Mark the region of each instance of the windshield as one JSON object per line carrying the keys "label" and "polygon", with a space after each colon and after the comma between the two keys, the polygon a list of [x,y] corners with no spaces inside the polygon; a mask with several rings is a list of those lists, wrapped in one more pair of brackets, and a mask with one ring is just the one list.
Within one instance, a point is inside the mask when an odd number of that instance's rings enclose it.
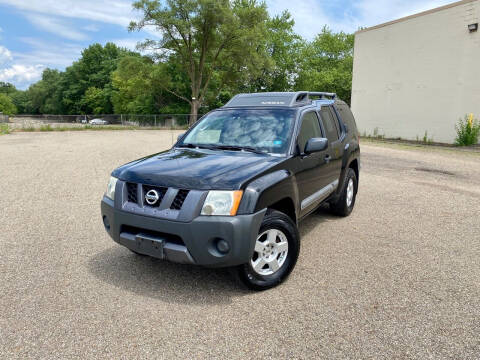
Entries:
{"label": "windshield", "polygon": [[257,151],[279,154],[283,154],[287,152],[290,141],[291,132],[295,116],[295,110],[291,109],[238,109],[234,110],[223,110],[215,111],[207,115],[192,129],[178,146],[201,146],[231,150],[244,150]]}

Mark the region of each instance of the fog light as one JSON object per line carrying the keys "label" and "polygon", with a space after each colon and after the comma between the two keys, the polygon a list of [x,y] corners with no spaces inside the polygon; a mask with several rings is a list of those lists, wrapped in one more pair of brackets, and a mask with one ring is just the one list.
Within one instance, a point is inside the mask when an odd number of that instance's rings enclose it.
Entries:
{"label": "fog light", "polygon": [[221,254],[225,254],[229,252],[230,248],[228,242],[223,239],[219,239],[216,244],[217,249]]}
{"label": "fog light", "polygon": [[103,216],[103,222],[106,230],[109,231],[110,231],[110,224],[108,219],[107,216]]}
{"label": "fog light", "polygon": [[478,29],[478,23],[472,23],[474,24],[469,24],[468,27],[469,32],[476,32]]}

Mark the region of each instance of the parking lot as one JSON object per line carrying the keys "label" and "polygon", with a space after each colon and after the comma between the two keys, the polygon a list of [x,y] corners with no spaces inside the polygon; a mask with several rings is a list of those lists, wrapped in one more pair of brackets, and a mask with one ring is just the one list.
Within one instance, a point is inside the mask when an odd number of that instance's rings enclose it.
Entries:
{"label": "parking lot", "polygon": [[170,131],[83,131],[79,132],[19,133],[0,137],[0,358],[288,358],[479,359],[480,352],[480,154],[431,148],[361,142],[362,166],[356,208],[349,218],[337,218],[322,209],[301,223],[302,246],[298,265],[286,283],[267,292],[255,293],[244,289],[234,282],[227,270],[215,270],[175,264],[137,256],[113,242],[104,231],[98,207],[111,170],[122,163],[169,148],[178,133]]}

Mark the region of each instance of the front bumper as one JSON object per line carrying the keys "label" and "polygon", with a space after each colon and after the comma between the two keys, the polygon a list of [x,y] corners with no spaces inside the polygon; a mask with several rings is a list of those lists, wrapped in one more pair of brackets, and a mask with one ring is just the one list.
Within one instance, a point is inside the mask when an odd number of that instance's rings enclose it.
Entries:
{"label": "front bumper", "polygon": [[[164,259],[175,262],[201,265],[211,267],[225,267],[239,265],[249,261],[253,253],[254,246],[266,209],[253,214],[233,216],[198,216],[190,222],[181,222],[130,213],[114,207],[114,202],[108,198],[104,197],[101,203],[101,212],[105,228],[114,241],[134,251],[154,257]],[[225,253],[219,251],[217,245],[220,240],[227,241],[229,251]]]}

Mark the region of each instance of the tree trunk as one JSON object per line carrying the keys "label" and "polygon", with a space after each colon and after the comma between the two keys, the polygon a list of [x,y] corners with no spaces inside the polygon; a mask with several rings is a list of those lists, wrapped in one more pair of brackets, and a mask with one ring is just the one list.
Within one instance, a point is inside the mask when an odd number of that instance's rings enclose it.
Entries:
{"label": "tree trunk", "polygon": [[198,99],[195,99],[191,101],[191,109],[190,114],[189,125],[190,125],[194,124],[197,120],[198,116],[198,109],[200,104],[199,103]]}

